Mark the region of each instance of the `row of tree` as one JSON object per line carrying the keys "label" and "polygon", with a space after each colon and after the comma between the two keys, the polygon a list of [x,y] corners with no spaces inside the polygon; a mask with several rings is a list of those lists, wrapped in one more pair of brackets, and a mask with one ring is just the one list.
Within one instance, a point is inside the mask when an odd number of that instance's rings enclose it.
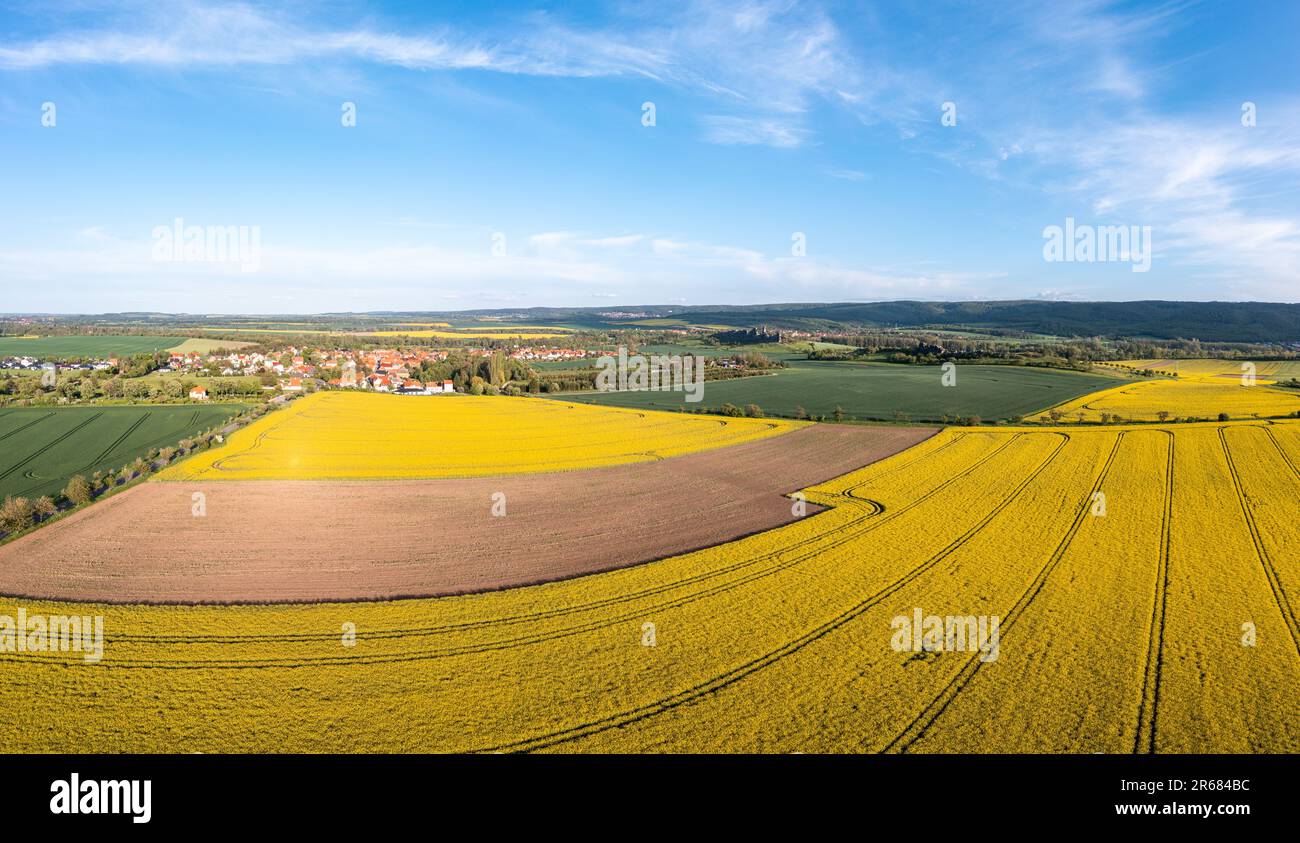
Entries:
{"label": "row of tree", "polygon": [[822,336],[822,340],[853,347],[812,350],[808,355],[809,359],[837,360],[879,356],[888,362],[928,364],[946,360],[1009,362],[1063,368],[1085,369],[1090,363],[1134,359],[1176,359],[1207,358],[1273,360],[1300,358],[1300,354],[1277,344],[1251,343],[1209,343],[1196,340],[1156,340],[1124,339],[1104,342],[1098,337],[1061,339],[1028,338],[1013,342],[922,332],[863,332],[851,335],[839,334]]}
{"label": "row of tree", "polygon": [[[43,384],[40,378],[34,376],[6,377],[0,378],[0,395],[21,399],[36,400],[47,398],[90,401],[100,398],[137,400],[175,400],[187,397],[191,387],[198,385],[199,381],[183,378],[162,378],[154,379],[113,376],[101,377],[95,372],[82,377],[59,376],[53,385]],[[237,377],[206,379],[204,383],[211,398],[257,397],[262,394],[262,381],[257,378]]]}

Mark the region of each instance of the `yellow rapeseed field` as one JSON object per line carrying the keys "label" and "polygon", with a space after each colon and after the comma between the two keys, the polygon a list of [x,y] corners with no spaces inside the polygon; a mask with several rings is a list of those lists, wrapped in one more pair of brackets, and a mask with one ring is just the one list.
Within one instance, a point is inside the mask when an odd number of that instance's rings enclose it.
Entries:
{"label": "yellow rapeseed field", "polygon": [[1202,377],[1188,380],[1161,379],[1127,384],[1092,393],[1064,403],[1053,408],[1062,415],[1062,421],[1098,421],[1103,413],[1133,421],[1155,421],[1161,412],[1167,413],[1169,419],[1217,419],[1220,413],[1226,413],[1232,419],[1273,418],[1300,413],[1300,391],[1271,387],[1257,380],[1254,386],[1245,386],[1239,379]]}
{"label": "yellow rapeseed field", "polygon": [[[647,565],[534,587],[434,600],[294,606],[75,606],[24,601],[27,612],[104,614],[106,640],[102,662],[87,665],[76,653],[2,653],[0,746],[9,751],[788,751],[1300,752],[1300,568],[1295,502],[1300,492],[1300,421],[1095,427],[951,428],[903,453],[806,491],[808,500],[832,507],[770,532]],[[982,651],[897,647],[895,620],[917,614],[998,619],[997,646]]]}
{"label": "yellow rapeseed field", "polygon": [[[1240,379],[1243,373],[1252,372],[1257,380],[1281,380],[1300,377],[1300,361],[1295,360],[1273,361],[1249,361],[1225,359],[1144,359],[1117,361],[1103,365],[1124,369],[1134,369],[1166,372],[1182,378],[1197,378]],[[1245,362],[1250,362],[1250,368],[1242,368]]]}
{"label": "yellow rapeseed field", "polygon": [[553,329],[541,331],[533,331],[517,328],[491,329],[442,330],[434,329],[395,330],[368,332],[361,335],[379,337],[399,337],[450,339],[553,339],[568,336],[568,332],[562,329]]}
{"label": "yellow rapeseed field", "polygon": [[161,472],[159,478],[168,480],[434,478],[559,471],[646,461],[755,440],[794,429],[806,423],[785,420],[711,417],[680,413],[618,409],[526,398],[457,396],[417,397],[337,391],[308,395],[234,433],[224,444]]}

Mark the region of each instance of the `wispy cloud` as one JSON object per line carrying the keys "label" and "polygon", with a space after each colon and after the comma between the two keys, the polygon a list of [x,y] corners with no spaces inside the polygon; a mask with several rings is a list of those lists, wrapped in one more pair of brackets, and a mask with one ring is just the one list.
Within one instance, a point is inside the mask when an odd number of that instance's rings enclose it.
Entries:
{"label": "wispy cloud", "polygon": [[[936,129],[938,112],[916,127],[916,148],[970,172],[1040,194],[1055,204],[1077,203],[1076,218],[1152,226],[1158,260],[1204,280],[1233,285],[1232,295],[1295,300],[1295,279],[1300,273],[1300,215],[1294,202],[1269,202],[1270,192],[1294,197],[1300,183],[1300,101],[1272,102],[1268,126],[1243,127],[1234,103],[1213,110],[1170,94],[1177,82],[1159,48],[1195,15],[1196,3],[1179,0],[1138,7],[1099,0],[1066,0],[1049,5],[1019,3],[1004,7],[996,15],[997,30],[978,29],[950,53],[918,69],[911,90],[923,92],[930,83],[958,106],[959,122],[954,129]],[[981,60],[985,55],[998,55],[996,63]]]}
{"label": "wispy cloud", "polygon": [[807,135],[801,118],[813,99],[828,97],[851,103],[859,98],[844,89],[856,86],[849,48],[828,16],[815,6],[791,2],[742,2],[698,3],[661,11],[652,22],[638,21],[615,28],[578,29],[539,13],[521,18],[504,33],[477,34],[448,26],[432,32],[408,34],[370,26],[328,27],[243,4],[188,3],[140,13],[113,26],[61,33],[0,47],[0,69],[25,70],[68,64],[183,67],[280,65],[319,60],[361,61],[420,70],[473,70],[542,76],[648,78],[710,97],[720,106],[743,110],[745,114],[708,117],[704,138],[720,143],[759,143],[782,147],[797,146]]}
{"label": "wispy cloud", "polygon": [[[506,305],[582,304],[593,296],[629,302],[687,300],[699,303],[738,300],[765,301],[972,297],[989,274],[851,267],[827,260],[773,255],[751,248],[639,233],[598,235],[587,232],[539,232],[522,237],[503,254],[456,245],[416,245],[337,248],[263,241],[258,272],[245,273],[234,263],[161,263],[151,260],[151,240],[113,235],[97,225],[91,238],[75,234],[68,248],[0,251],[0,276],[28,278],[46,294],[71,277],[105,291],[102,304],[79,295],[79,308],[114,309],[118,289],[128,282],[133,293],[152,301],[151,309],[192,310],[191,289],[196,282],[233,304],[264,298],[267,290],[279,291],[301,309],[319,309],[319,289],[328,287],[335,309],[404,309],[450,305],[473,291],[491,291]],[[7,304],[20,311],[26,307],[20,295]],[[702,276],[711,279],[705,294],[698,281]]]}
{"label": "wispy cloud", "polygon": [[[1199,9],[1189,0],[1134,5],[1103,0],[1009,1],[987,9],[952,3],[846,8],[796,0],[733,0],[646,7],[617,5],[579,25],[562,13],[503,13],[486,29],[465,21],[416,29],[294,6],[291,13],[240,3],[139,4],[91,26],[55,29],[0,45],[0,72],[17,73],[66,65],[184,68],[309,66],[313,71],[332,62],[436,71],[641,80],[682,95],[690,136],[712,144],[769,147],[833,179],[863,181],[869,173],[830,163],[847,161],[874,171],[869,158],[850,154],[815,157],[825,146],[849,146],[861,139],[907,150],[934,170],[949,165],[1008,188],[1008,216],[1020,214],[1011,204],[1075,206],[1080,219],[1152,226],[1158,259],[1248,296],[1293,299],[1300,266],[1300,101],[1273,102],[1259,127],[1242,127],[1234,110],[1177,91],[1170,56],[1157,50]],[[700,247],[681,235],[542,231],[517,243],[524,251],[504,262],[484,263],[484,255],[378,249],[339,255],[303,248],[297,257],[329,276],[342,266],[363,274],[370,260],[397,279],[407,277],[399,262],[409,258],[429,278],[454,269],[472,279],[498,276],[504,266],[522,279],[601,283],[708,268],[719,278],[795,285],[801,278],[885,291],[901,277],[926,289],[942,288],[939,274],[876,272],[828,263],[786,261],[731,247]],[[103,230],[89,229],[76,242],[88,254],[106,248]],[[957,127],[939,127],[940,103],[956,102]],[[32,277],[49,277],[32,252],[21,262]]]}
{"label": "wispy cloud", "polygon": [[139,8],[139,13],[113,26],[66,32],[0,47],[0,69],[19,70],[70,64],[185,66],[278,65],[326,59],[356,60],[423,70],[475,69],[533,75],[594,76],[633,74],[672,77],[669,59],[647,43],[603,33],[570,30],[540,17],[524,19],[509,37],[488,38],[448,26],[415,35],[366,26],[333,28],[247,5],[196,2]]}
{"label": "wispy cloud", "polygon": [[790,121],[772,117],[756,118],[714,115],[705,117],[703,137],[709,142],[726,145],[765,145],[780,148],[790,148],[799,146],[807,135],[806,131]]}

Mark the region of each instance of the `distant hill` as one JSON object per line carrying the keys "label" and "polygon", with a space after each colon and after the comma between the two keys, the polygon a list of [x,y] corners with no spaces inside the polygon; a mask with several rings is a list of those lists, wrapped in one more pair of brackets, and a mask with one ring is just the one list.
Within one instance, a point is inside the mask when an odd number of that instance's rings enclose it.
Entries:
{"label": "distant hill", "polygon": [[541,308],[469,312],[478,315],[521,315],[529,319],[589,321],[600,312],[614,310],[683,318],[694,322],[749,327],[760,323],[779,328],[826,329],[846,324],[888,327],[1001,328],[1064,336],[1141,337],[1232,342],[1300,342],[1300,304],[1249,302],[1180,302],[1176,301],[1072,302],[1025,300],[1021,301],[957,302],[900,301],[865,303],[799,303],[735,306],[665,306],[643,305],[596,308]]}
{"label": "distant hill", "polygon": [[[859,303],[794,303],[747,305],[608,305],[601,307],[546,307],[444,311],[374,311],[365,313],[267,314],[268,319],[308,322],[320,328],[339,323],[357,330],[378,321],[432,319],[464,322],[485,316],[504,324],[564,324],[594,328],[647,327],[646,319],[677,319],[688,323],[743,329],[765,326],[774,330],[835,330],[858,327],[1005,330],[1069,337],[1146,338],[1162,340],[1191,339],[1218,342],[1300,343],[1300,304],[1257,302],[1192,302],[1170,301],[1091,302],[1030,300],[938,302],[904,301]],[[105,331],[114,324],[153,332],[170,326],[193,327],[208,325],[210,317],[181,314],[131,313],[52,317],[52,321],[84,325]],[[14,322],[6,333],[26,333],[32,327]],[[226,317],[233,320],[252,317]]]}

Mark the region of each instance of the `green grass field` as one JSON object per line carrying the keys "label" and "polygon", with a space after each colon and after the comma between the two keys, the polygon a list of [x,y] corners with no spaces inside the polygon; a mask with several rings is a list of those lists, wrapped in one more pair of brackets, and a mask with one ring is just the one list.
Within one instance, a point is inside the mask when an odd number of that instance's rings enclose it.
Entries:
{"label": "green grass field", "polygon": [[171,351],[183,354],[193,352],[197,352],[201,354],[207,354],[220,349],[226,349],[235,350],[255,344],[247,341],[218,340],[203,338],[189,338],[174,347],[170,347]]}
{"label": "green grass field", "polygon": [[235,404],[175,406],[113,406],[0,408],[0,500],[9,495],[33,498],[62,491],[70,476],[118,469],[154,448],[175,445],[178,440],[216,425],[237,414],[244,406]]}
{"label": "green grass field", "polygon": [[[775,360],[802,360],[805,356],[804,350],[793,346],[772,344],[758,344],[746,346],[716,346],[701,344],[674,343],[670,344],[649,344],[636,347],[635,353],[643,355],[691,355],[710,358],[729,357],[752,351],[759,352]],[[591,369],[597,366],[598,355],[577,360],[559,361],[528,361],[531,368],[540,371]],[[829,347],[826,343],[818,345]]]}
{"label": "green grass field", "polygon": [[[892,419],[894,411],[903,412],[910,421],[939,421],[944,415],[969,417],[975,414],[986,420],[1030,414],[1089,392],[1118,385],[1115,378],[1058,370],[1000,365],[958,365],[955,386],[942,386],[940,366],[834,362],[797,360],[775,374],[705,382],[702,405],[715,408],[726,402],[740,406],[754,402],[768,414],[792,416],[799,405],[811,414],[830,416],[837,405],[856,419]],[[682,392],[557,393],[554,398],[623,407],[676,410],[685,404]]]}
{"label": "green grass field", "polygon": [[42,358],[89,357],[99,358],[146,353],[173,348],[186,341],[184,337],[158,336],[106,335],[102,336],[55,336],[30,338],[0,337],[0,357],[27,355]]}

